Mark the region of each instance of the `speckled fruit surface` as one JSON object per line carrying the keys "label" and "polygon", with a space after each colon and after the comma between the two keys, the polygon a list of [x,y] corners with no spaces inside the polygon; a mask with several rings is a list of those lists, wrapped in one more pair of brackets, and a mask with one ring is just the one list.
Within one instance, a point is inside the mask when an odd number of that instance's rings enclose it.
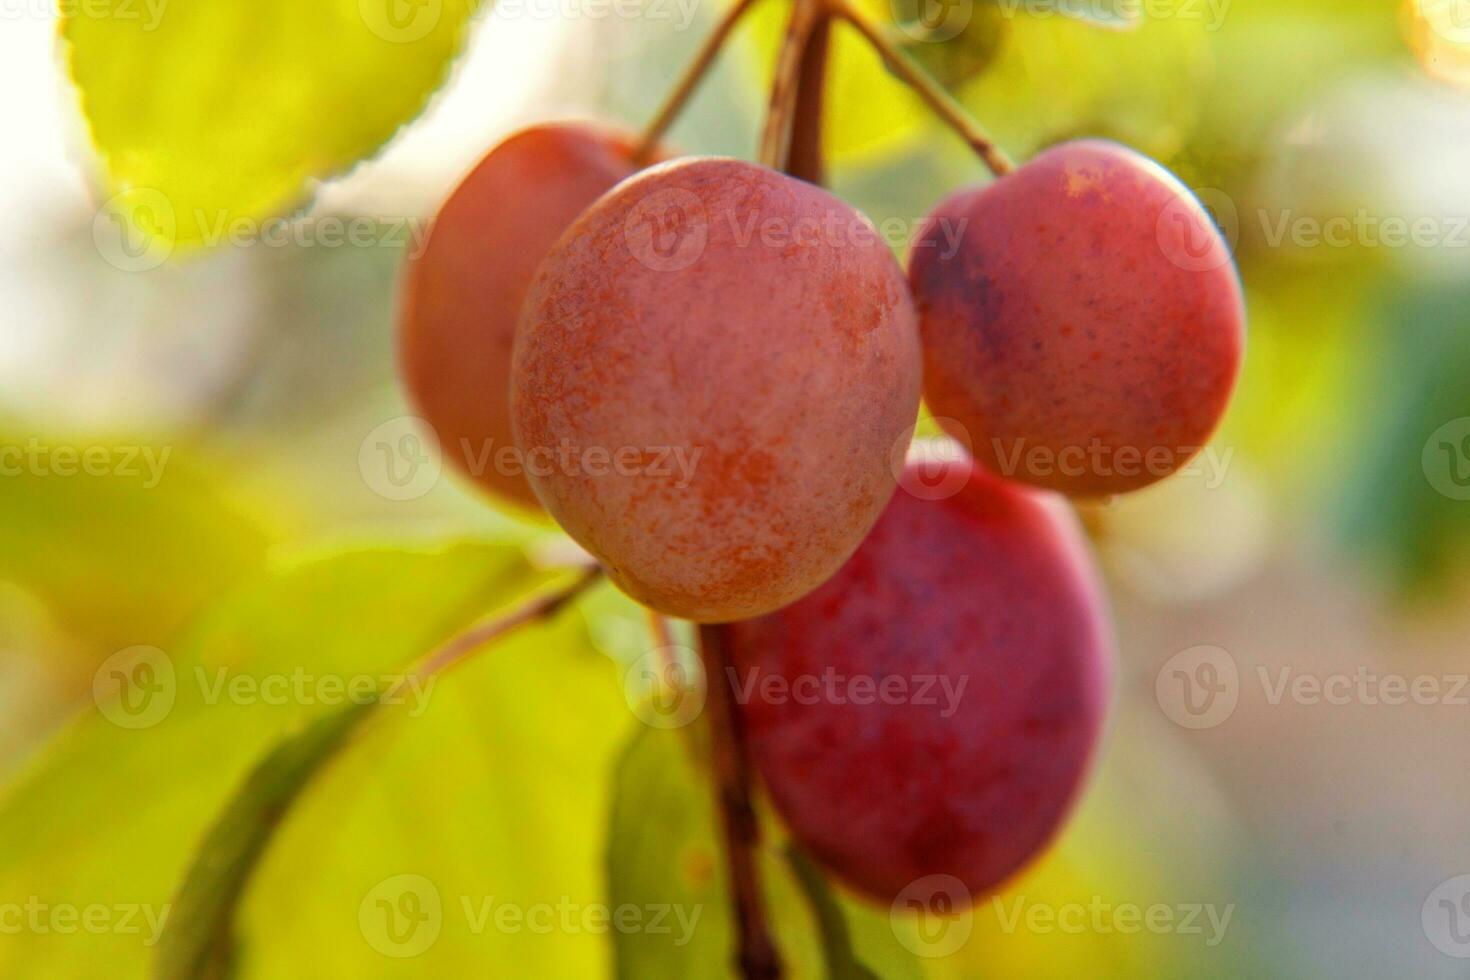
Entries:
{"label": "speckled fruit surface", "polygon": [[958,492],[943,500],[923,500],[900,491],[867,539],[834,578],[800,601],[773,614],[730,627],[733,682],[756,764],[775,806],[808,852],[849,884],[886,903],[924,875],[954,875],[976,897],[989,892],[1038,854],[1055,834],[1078,795],[1103,732],[1112,679],[1111,635],[1103,600],[1080,529],[1060,498],[1002,481],[962,458],[941,465],[960,472]]}
{"label": "speckled fruit surface", "polygon": [[1078,141],[1054,147],[989,186],[958,192],[935,209],[910,258],[910,275],[925,347],[925,396],[930,406],[986,467],[1007,477],[1079,496],[1109,495],[1142,487],[1178,470],[1208,441],[1225,410],[1243,357],[1245,331],[1242,293],[1229,248],[1199,201],[1165,169],[1126,147],[1102,141]]}
{"label": "speckled fruit surface", "polygon": [[544,506],[573,538],[604,563],[614,581],[634,598],[666,614],[704,622],[730,621],[764,613],[801,597],[838,569],[871,527],[896,487],[889,457],[917,416],[921,365],[915,316],[902,271],[870,222],[826,190],[753,164],[730,159],[692,158],[662,164],[624,183],[583,215],[553,249],[531,288],[516,346],[512,387],[512,418],[521,447],[545,454],[530,482]]}
{"label": "speckled fruit surface", "polygon": [[634,140],[626,134],[589,123],[542,124],[517,132],[493,149],[453,192],[436,217],[423,253],[409,259],[404,280],[399,325],[399,354],[402,374],[417,410],[434,427],[443,455],[452,466],[498,496],[530,508],[540,508],[525,480],[511,432],[508,401],[511,351],[521,305],[536,268],[565,229],[601,195],[635,170],[630,161]]}

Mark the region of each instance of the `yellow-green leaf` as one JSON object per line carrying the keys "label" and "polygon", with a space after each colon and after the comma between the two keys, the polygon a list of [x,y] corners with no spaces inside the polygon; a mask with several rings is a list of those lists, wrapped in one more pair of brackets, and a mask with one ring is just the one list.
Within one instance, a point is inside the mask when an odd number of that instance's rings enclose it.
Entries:
{"label": "yellow-green leaf", "polygon": [[97,16],[95,9],[67,4],[62,30],[81,104],[106,171],[107,189],[130,256],[207,245],[233,230],[249,228],[304,203],[311,181],[342,172],[373,152],[420,111],[445,78],[479,0],[178,0],[143,0],[135,5],[118,3],[111,16]]}

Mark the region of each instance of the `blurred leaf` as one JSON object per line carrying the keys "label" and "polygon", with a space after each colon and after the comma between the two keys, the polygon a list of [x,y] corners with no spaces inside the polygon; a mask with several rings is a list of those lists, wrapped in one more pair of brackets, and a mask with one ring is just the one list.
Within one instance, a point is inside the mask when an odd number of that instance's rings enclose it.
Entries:
{"label": "blurred leaf", "polygon": [[633,721],[611,662],[592,648],[583,619],[569,609],[550,622],[507,636],[442,678],[421,715],[410,705],[385,711],[301,796],[257,870],[237,917],[244,977],[486,976],[593,977],[608,975],[610,950],[603,864],[612,765]]}
{"label": "blurred leaf", "polygon": [[242,222],[258,222],[301,205],[313,180],[339,174],[376,150],[420,111],[445,78],[477,6],[476,0],[325,0],[314,2],[216,0],[208,3],[139,4],[134,16],[97,16],[68,4],[62,26],[70,67],[95,144],[107,168],[109,193],[118,194],[112,215],[131,224],[124,246],[134,258],[156,249],[166,254],[176,243],[197,248]]}
{"label": "blurred leaf", "polygon": [[[618,765],[607,860],[610,903],[667,908],[670,931],[618,931],[614,936],[618,977],[652,980],[698,977],[733,977],[734,938],[710,780],[693,755],[704,728],[667,730],[644,728],[637,732]],[[821,932],[812,908],[783,854],[780,842],[771,840],[778,828],[768,826],[760,858],[768,905],[767,913],[789,977],[827,977]],[[836,899],[848,923],[855,957],[884,977],[894,980],[924,976],[916,959],[899,946],[886,911],[844,896]]]}
{"label": "blurred leaf", "polygon": [[[1183,17],[1178,10],[1144,19],[1134,31],[1101,31],[1069,17],[1012,17],[1008,35],[989,69],[959,91],[960,98],[1008,152],[1022,161],[1042,147],[1073,137],[1088,135],[1119,139],[1154,157],[1167,158],[1184,143],[1200,111],[1200,95],[1211,74],[1208,24],[1198,17]],[[1189,1],[1177,0],[1175,9]]]}
{"label": "blurred leaf", "polygon": [[0,445],[7,471],[0,479],[0,523],[7,546],[0,550],[0,577],[17,583],[46,602],[63,628],[108,653],[140,643],[164,644],[195,610],[243,575],[262,565],[270,536],[259,517],[241,506],[218,473],[184,447],[160,438],[108,437],[45,438],[21,434],[21,426],[11,423]]}
{"label": "blurred leaf", "polygon": [[827,974],[831,980],[879,980],[878,976],[859,962],[853,950],[846,918],[821,872],[798,848],[793,845],[787,848],[788,859],[817,919]]}
{"label": "blurred leaf", "polygon": [[1466,568],[1465,548],[1470,536],[1470,418],[1470,289],[1459,285],[1434,287],[1415,282],[1412,287],[1386,295],[1380,313],[1381,352],[1371,365],[1377,376],[1366,381],[1364,390],[1377,393],[1374,402],[1384,411],[1364,416],[1357,444],[1359,468],[1341,483],[1346,499],[1344,530],[1347,538],[1379,560],[1382,570],[1406,588],[1442,586]]}
{"label": "blurred leaf", "polygon": [[[1000,5],[993,3],[982,3],[977,6],[968,3],[945,6],[946,19],[932,24],[924,15],[932,0],[902,0],[894,5],[898,7],[895,40],[946,88],[951,88],[978,75],[990,66],[1002,43],[1009,21]],[[948,16],[955,16],[955,22],[949,22]]]}
{"label": "blurred leaf", "polygon": [[347,702],[345,687],[360,680],[375,685],[491,606],[529,588],[536,578],[516,550],[493,544],[462,544],[441,548],[360,550],[308,559],[275,568],[214,604],[172,649],[154,652],[152,687],[118,692],[132,697],[133,716],[119,710],[125,702],[109,700],[74,723],[9,787],[0,809],[0,902],[38,902],[46,909],[101,907],[131,910],[125,927],[74,934],[31,929],[0,942],[0,975],[143,976],[168,904],[205,830],[256,759],[291,727]]}
{"label": "blurred leaf", "polygon": [[376,705],[374,700],[355,703],[343,710],[315,720],[302,731],[284,738],[252,771],[205,838],[176,897],[158,946],[154,977],[158,980],[186,980],[209,975],[228,975],[233,957],[233,914],[252,871],[290,807],[320,766],[329,761]]}

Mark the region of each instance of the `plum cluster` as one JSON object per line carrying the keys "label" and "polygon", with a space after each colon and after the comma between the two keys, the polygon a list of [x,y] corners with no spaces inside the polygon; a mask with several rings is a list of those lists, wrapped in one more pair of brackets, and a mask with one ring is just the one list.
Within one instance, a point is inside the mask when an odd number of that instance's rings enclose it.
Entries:
{"label": "plum cluster", "polygon": [[[403,378],[451,463],[505,500],[547,511],[628,594],[659,613],[727,627],[732,673],[777,675],[790,685],[831,672],[912,693],[932,677],[963,693],[947,711],[920,698],[747,700],[740,706],[754,759],[776,808],[815,857],[858,890],[887,901],[923,875],[950,874],[976,895],[993,889],[1045,846],[1079,793],[1104,728],[1113,656],[1105,606],[1082,536],[1064,498],[1129,492],[1179,470],[1211,437],[1233,389],[1244,346],[1243,298],[1229,250],[1196,198],[1165,169],[1123,146],[1093,140],[1060,144],[990,184],[956,192],[927,219],[946,233],[919,234],[906,274],[867,218],[825,189],[752,162],[695,156],[644,163],[632,137],[581,123],[533,126],[496,147],[451,196],[407,275],[400,334]],[[968,454],[931,467],[903,463],[922,397]],[[486,466],[502,447],[555,465]]]}

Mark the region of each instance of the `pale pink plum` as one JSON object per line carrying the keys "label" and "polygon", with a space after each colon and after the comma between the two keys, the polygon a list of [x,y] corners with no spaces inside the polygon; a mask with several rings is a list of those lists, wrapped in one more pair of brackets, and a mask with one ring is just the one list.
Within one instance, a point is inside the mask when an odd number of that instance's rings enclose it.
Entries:
{"label": "pale pink plum", "polygon": [[512,345],[522,303],[534,271],[563,231],[598,197],[637,169],[631,161],[635,140],[620,131],[588,123],[553,123],[524,128],[494,148],[460,184],[438,212],[423,253],[409,259],[404,282],[399,329],[399,365],[413,403],[436,432],[444,456],[455,468],[501,498],[529,508],[540,508],[521,471],[509,421],[509,380]]}
{"label": "pale pink plum", "polygon": [[512,380],[512,419],[521,447],[543,454],[529,481],[546,509],[632,597],[665,614],[703,622],[729,621],[768,612],[814,589],[839,568],[872,526],[896,486],[888,458],[917,415],[921,368],[915,315],[900,267],[870,222],[827,191],[763,167],[733,159],[693,158],[662,164],[620,185],[585,213],[555,246],[533,284],[517,339]]}
{"label": "pale pink plum", "polygon": [[1100,496],[1137,489],[1175,472],[1206,444],[1224,413],[1236,380],[1244,350],[1245,316],[1240,285],[1228,246],[1196,197],[1167,170],[1130,149],[1104,141],[1079,141],[1056,146],[988,186],[958,192],[935,209],[910,258],[910,276],[924,343],[926,401],[985,466],[1010,478],[1080,496]]}
{"label": "pale pink plum", "polygon": [[[933,501],[899,492],[867,539],[835,577],[800,601],[767,616],[730,626],[731,678],[754,758],[773,803],[805,850],[849,885],[886,903],[927,875],[959,878],[972,898],[991,892],[1040,853],[1061,827],[1085,782],[1104,730],[1113,672],[1110,625],[1084,538],[1061,498],[993,477],[966,458],[944,462],[941,484],[960,488],[953,496]],[[934,476],[908,473],[918,483]]]}

